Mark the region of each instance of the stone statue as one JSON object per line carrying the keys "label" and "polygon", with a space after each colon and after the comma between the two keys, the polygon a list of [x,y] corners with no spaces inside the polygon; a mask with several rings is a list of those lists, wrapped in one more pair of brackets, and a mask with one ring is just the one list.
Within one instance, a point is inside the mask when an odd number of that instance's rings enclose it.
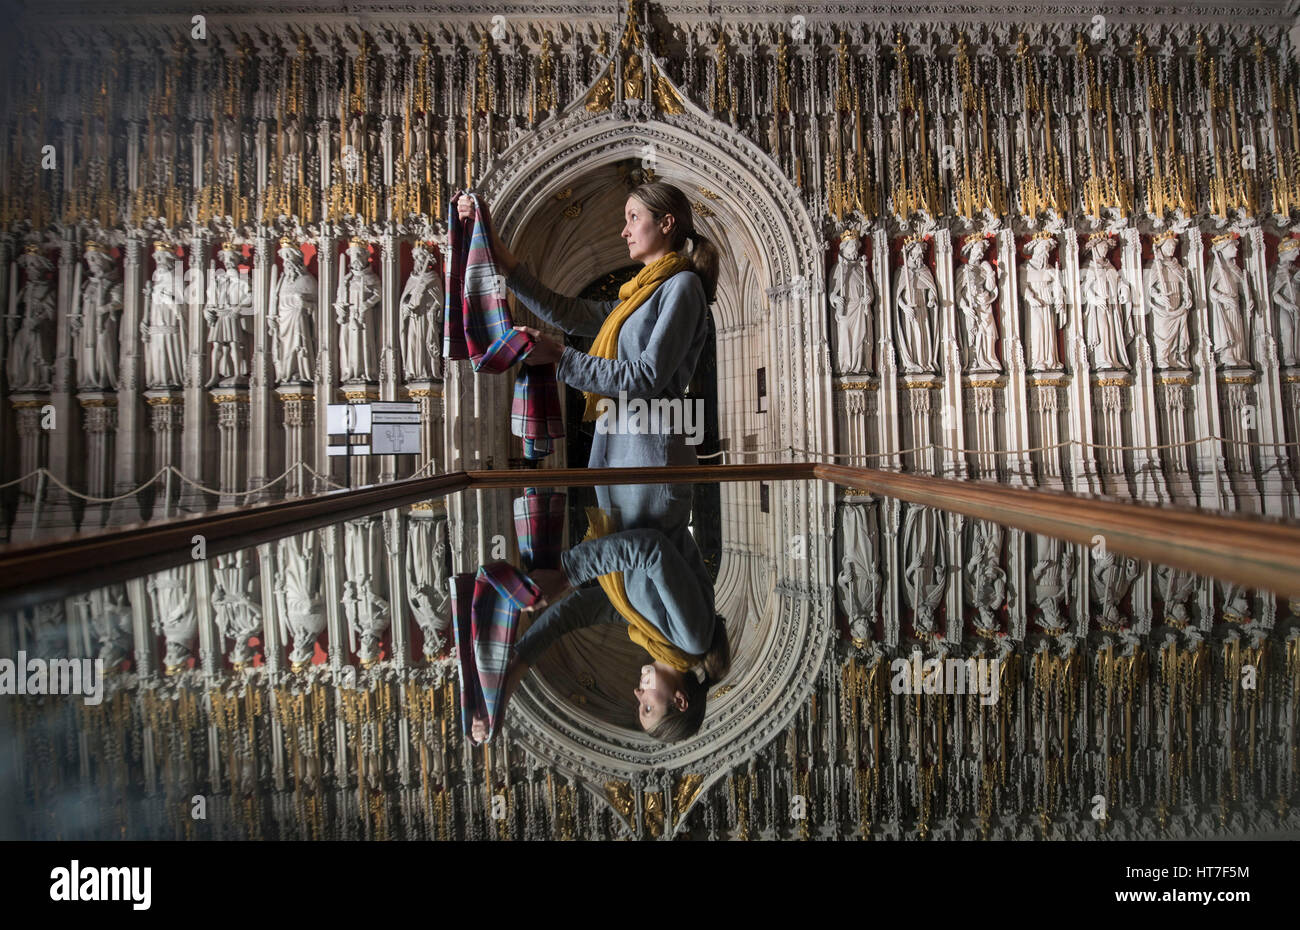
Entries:
{"label": "stone statue", "polygon": [[1105,550],[1092,559],[1091,574],[1093,597],[1100,605],[1100,614],[1096,619],[1099,624],[1110,627],[1127,627],[1127,622],[1120,613],[1119,606],[1140,570],[1138,563],[1135,559],[1117,557],[1112,551]]}
{"label": "stone statue", "polygon": [[878,617],[878,596],[880,576],[876,563],[872,514],[868,507],[847,504],[840,508],[839,545],[841,571],[836,578],[841,607],[849,624],[852,637],[859,641],[870,641],[873,627]]}
{"label": "stone statue", "polygon": [[624,73],[624,98],[629,99],[641,99],[644,95],[644,70],[642,66],[640,56],[634,52],[629,57],[627,61],[627,67]]}
{"label": "stone statue", "polygon": [[1209,285],[1209,297],[1213,321],[1214,343],[1221,364],[1228,367],[1250,367],[1249,321],[1254,311],[1254,303],[1246,276],[1236,263],[1238,247],[1236,234],[1226,233],[1213,239],[1213,260]]}
{"label": "stone statue", "polygon": [[251,663],[256,655],[248,640],[261,634],[263,610],[255,600],[257,584],[256,577],[245,557],[246,551],[217,555],[214,569],[211,601],[215,623],[222,636],[231,639],[234,643],[228,656],[231,663],[237,667]]}
{"label": "stone statue", "polygon": [[1058,347],[1058,330],[1067,324],[1067,313],[1058,269],[1048,264],[1048,256],[1056,245],[1055,237],[1046,232],[1034,235],[1027,246],[1030,257],[1023,267],[1023,298],[1027,308],[1029,347],[1029,368],[1038,371],[1054,371],[1062,368]]}
{"label": "stone statue", "polygon": [[74,291],[74,303],[70,316],[70,336],[76,347],[78,388],[82,390],[97,390],[116,389],[119,351],[119,320],[123,305],[123,285],[114,277],[115,263],[111,255],[96,242],[88,240],[85,251],[85,260],[90,272],[89,280]]}
{"label": "stone statue", "polygon": [[965,325],[966,338],[969,349],[969,369],[973,371],[1002,372],[1002,366],[997,357],[998,329],[994,309],[998,294],[997,275],[990,262],[982,258],[989,245],[989,239],[980,233],[966,238],[962,247],[968,262],[959,269],[957,284],[959,305]]}
{"label": "stone statue", "polygon": [[1283,366],[1292,367],[1300,365],[1300,273],[1296,272],[1293,262],[1300,251],[1300,238],[1286,238],[1278,245],[1278,259],[1273,271],[1271,290],[1272,301],[1278,312],[1278,328],[1280,353]]}
{"label": "stone statue", "polygon": [[299,670],[311,662],[316,641],[326,626],[326,616],[321,594],[323,581],[320,557],[314,530],[298,536],[279,540],[277,544],[277,570],[273,587],[280,609],[282,639],[292,642],[290,660],[295,670]]}
{"label": "stone statue", "polygon": [[11,269],[11,281],[17,281],[16,268],[21,269],[25,276],[23,286],[15,291],[11,285],[11,295],[6,327],[9,347],[8,374],[9,389],[13,392],[50,390],[53,370],[56,306],[55,293],[47,276],[53,271],[53,263],[39,252],[39,246],[29,246],[15,263],[16,269]]}
{"label": "stone statue", "polygon": [[380,282],[377,274],[370,268],[368,247],[364,241],[354,238],[347,249],[348,271],[340,276],[335,303],[336,321],[340,328],[339,338],[340,380],[345,381],[376,381],[378,376],[376,333],[370,325],[370,312],[381,300]]}
{"label": "stone statue", "polygon": [[158,572],[148,578],[146,589],[154,608],[154,632],[164,636],[166,644],[164,664],[167,675],[182,671],[188,659],[193,656],[193,645],[198,629],[197,618],[192,599],[191,566],[183,565]]}
{"label": "stone statue", "polygon": [[836,372],[840,374],[872,373],[873,323],[875,295],[866,263],[860,255],[859,239],[852,230],[845,230],[841,242],[839,259],[832,277],[829,300],[833,309],[836,331]]}
{"label": "stone statue", "polygon": [[282,239],[278,254],[283,264],[283,274],[273,267],[268,323],[274,342],[273,361],[277,383],[312,382],[315,351],[315,311],[317,300],[317,280],[305,268],[303,253],[290,239]]}
{"label": "stone statue", "polygon": [[981,521],[975,524],[970,555],[965,570],[965,591],[967,600],[977,611],[976,626],[987,631],[997,630],[1000,624],[997,613],[1007,601],[1007,574],[1001,567],[1001,549],[1002,535],[999,527],[986,521]]}
{"label": "stone statue", "polygon": [[1128,369],[1130,364],[1126,346],[1133,336],[1132,303],[1129,285],[1107,258],[1113,243],[1108,233],[1098,233],[1090,237],[1087,246],[1091,262],[1083,269],[1081,284],[1087,343],[1092,350],[1093,368],[1099,370]]}
{"label": "stone statue", "polygon": [[133,616],[125,586],[119,583],[91,592],[91,625],[99,645],[98,657],[103,660],[106,669],[114,669],[129,657],[132,648]]}
{"label": "stone statue", "polygon": [[245,386],[248,382],[248,367],[245,348],[246,336],[251,329],[248,319],[253,313],[252,289],[247,274],[241,272],[239,266],[243,255],[229,243],[224,243],[218,257],[223,267],[219,270],[210,267],[204,315],[209,327],[208,340],[211,345],[210,360],[210,375],[206,386]]}
{"label": "stone statue", "polygon": [[1186,271],[1175,256],[1178,245],[1178,237],[1171,229],[1154,237],[1155,257],[1144,273],[1147,300],[1152,314],[1152,329],[1155,351],[1155,364],[1158,369],[1186,369],[1189,365],[1190,338],[1188,316],[1192,306],[1192,295]]}
{"label": "stone statue", "polygon": [[400,308],[404,374],[407,380],[424,380],[434,377],[441,377],[441,338],[443,301],[441,276],[437,272],[430,249],[424,242],[417,242],[412,251],[414,268],[404,287],[399,303]]}
{"label": "stone statue", "polygon": [[379,658],[380,642],[390,623],[389,603],[373,591],[375,570],[381,563],[376,554],[374,540],[378,524],[371,518],[365,517],[345,522],[345,565],[346,577],[342,602],[354,650],[366,665]]}
{"label": "stone statue", "polygon": [[1069,546],[1057,540],[1046,539],[1039,542],[1046,547],[1031,571],[1035,587],[1034,601],[1039,610],[1038,625],[1048,631],[1057,632],[1065,629],[1069,622],[1069,601],[1073,594],[1074,564],[1073,553]]}
{"label": "stone statue", "polygon": [[1248,591],[1239,584],[1219,580],[1218,584],[1222,593],[1222,615],[1224,619],[1241,623],[1251,622],[1252,618]]}
{"label": "stone statue", "polygon": [[910,506],[905,517],[904,530],[904,594],[906,602],[913,611],[913,627],[918,634],[931,634],[935,633],[936,611],[943,599],[947,584],[947,549],[943,531],[941,514],[933,508]]}
{"label": "stone statue", "polygon": [[141,336],[145,349],[145,381],[148,388],[168,388],[179,387],[184,383],[185,369],[185,332],[181,288],[176,266],[176,255],[164,243],[155,242],[155,269],[150,281],[146,283],[144,296],[146,315],[140,326]]}
{"label": "stone statue", "polygon": [[431,660],[440,654],[446,642],[445,635],[451,619],[447,564],[447,520],[412,519],[408,521],[409,537],[406,555],[406,580],[409,606],[423,636],[423,651],[425,658]]}
{"label": "stone statue", "polygon": [[939,304],[937,286],[932,272],[923,262],[925,243],[923,239],[909,237],[904,246],[904,265],[899,271],[895,287],[895,300],[898,324],[898,346],[904,373],[937,373],[938,344],[936,336],[939,323]]}
{"label": "stone statue", "polygon": [[1156,585],[1162,603],[1166,622],[1179,626],[1186,625],[1191,619],[1187,604],[1197,586],[1198,576],[1192,572],[1175,569],[1162,565],[1155,568]]}

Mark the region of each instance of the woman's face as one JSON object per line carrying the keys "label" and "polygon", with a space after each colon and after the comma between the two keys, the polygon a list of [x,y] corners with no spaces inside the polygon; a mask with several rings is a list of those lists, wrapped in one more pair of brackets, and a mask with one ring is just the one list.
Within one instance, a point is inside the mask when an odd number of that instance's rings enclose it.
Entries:
{"label": "woman's face", "polygon": [[634,197],[628,197],[625,207],[625,226],[621,234],[628,244],[629,258],[647,264],[660,258],[670,250],[668,233],[672,230],[673,218],[669,215],[664,216],[662,221],[657,222],[647,206]]}
{"label": "woman's face", "polygon": [[688,705],[684,691],[680,687],[681,683],[680,678],[674,670],[667,671],[655,664],[647,664],[642,667],[638,687],[633,691],[637,702],[637,714],[641,727],[648,732],[654,729],[662,720],[667,713],[670,705],[675,705],[679,711],[685,710]]}

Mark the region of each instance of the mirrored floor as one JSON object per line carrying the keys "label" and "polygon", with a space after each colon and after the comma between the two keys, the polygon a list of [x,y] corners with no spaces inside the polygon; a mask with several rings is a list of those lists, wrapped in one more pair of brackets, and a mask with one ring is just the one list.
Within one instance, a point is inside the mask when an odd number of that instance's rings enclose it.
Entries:
{"label": "mirrored floor", "polygon": [[[1085,546],[810,480],[470,490],[345,521],[50,600],[0,617],[0,836],[39,839],[152,838],[560,838],[1139,838],[1300,836],[1294,809],[1300,676],[1300,603]],[[668,743],[645,719],[646,671],[676,654],[639,636],[629,611],[659,630],[697,680],[717,623],[726,631],[727,674],[705,688],[699,731]],[[494,679],[476,697],[500,715],[486,744],[466,732],[463,647],[489,621],[530,662],[514,698]],[[484,683],[493,658],[475,649]]]}

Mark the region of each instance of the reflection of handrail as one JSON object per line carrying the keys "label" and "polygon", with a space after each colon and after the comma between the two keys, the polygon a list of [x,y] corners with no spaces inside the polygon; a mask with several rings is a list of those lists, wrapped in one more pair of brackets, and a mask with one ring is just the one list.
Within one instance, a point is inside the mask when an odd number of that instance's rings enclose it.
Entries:
{"label": "reflection of handrail", "polygon": [[352,518],[469,489],[818,479],[1078,543],[1095,545],[1099,535],[1107,551],[1300,598],[1300,526],[1249,516],[1166,507],[1037,489],[1010,488],[989,482],[955,480],[848,466],[796,462],[771,464],[589,469],[539,469],[457,472],[431,478],[412,479],[188,518],[154,522],[24,546],[0,547],[0,610],[26,606],[189,562],[196,536],[202,536],[208,558]]}
{"label": "reflection of handrail", "polygon": [[1300,524],[1279,522],[1239,513],[1222,513],[1109,499],[1050,490],[1011,488],[989,482],[948,479],[835,465],[815,465],[815,476],[834,483],[1086,545],[1101,545],[1109,552],[1275,592],[1288,597],[1300,597]]}

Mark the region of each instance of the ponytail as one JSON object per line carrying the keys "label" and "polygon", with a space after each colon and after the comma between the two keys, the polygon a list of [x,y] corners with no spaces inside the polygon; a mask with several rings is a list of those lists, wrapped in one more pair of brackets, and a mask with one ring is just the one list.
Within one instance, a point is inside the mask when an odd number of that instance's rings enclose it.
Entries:
{"label": "ponytail", "polygon": [[715,613],[715,625],[710,646],[701,663],[704,673],[703,681],[691,669],[684,673],[684,688],[687,700],[687,709],[678,712],[671,704],[662,721],[648,734],[662,742],[675,743],[694,735],[702,724],[706,711],[708,691],[726,677],[730,670],[731,657],[729,640],[723,616]]}

